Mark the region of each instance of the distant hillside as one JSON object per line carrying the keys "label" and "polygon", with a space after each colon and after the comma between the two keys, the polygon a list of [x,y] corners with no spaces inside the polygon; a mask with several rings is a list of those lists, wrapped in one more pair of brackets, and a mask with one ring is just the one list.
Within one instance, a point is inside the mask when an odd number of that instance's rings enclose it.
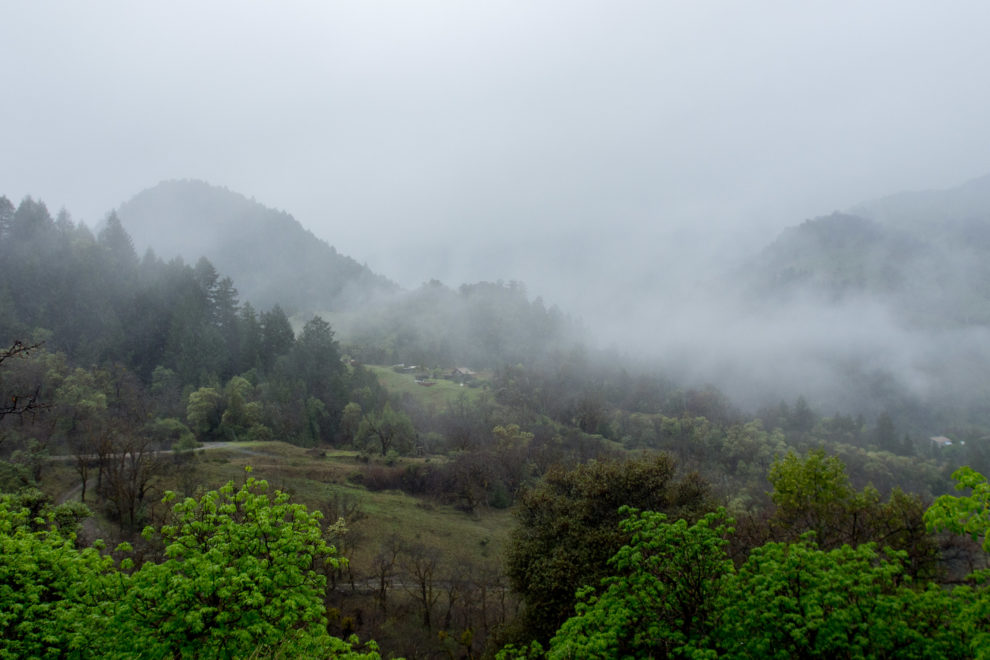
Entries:
{"label": "distant hillside", "polygon": [[798,391],[819,407],[877,415],[884,411],[934,431],[967,420],[990,420],[990,386],[985,375],[990,371],[990,177],[951,190],[898,195],[858,206],[854,210],[811,219],[785,230],[740,266],[707,284],[696,296],[699,320],[689,324],[692,332],[707,339],[705,351],[688,352],[674,367],[698,380],[711,381],[736,400],[752,405]]}
{"label": "distant hillside", "polygon": [[990,174],[950,189],[907,192],[899,193],[857,205],[849,212],[892,226],[915,232],[927,232],[931,227],[945,224],[952,225],[979,223],[986,225],[990,217]]}
{"label": "distant hillside", "polygon": [[277,303],[291,312],[344,309],[351,308],[377,294],[398,290],[397,285],[337,251],[307,230],[289,214],[268,208],[237,193],[198,180],[166,181],[142,192],[120,207],[118,214],[124,227],[131,235],[140,254],[149,247],[166,260],[180,255],[187,263],[194,263],[202,256],[207,257],[221,273],[234,279],[242,299],[264,310]]}
{"label": "distant hillside", "polygon": [[400,363],[436,366],[466,366],[474,368],[494,368],[506,365],[533,364],[555,353],[571,350],[585,339],[582,328],[554,306],[546,307],[541,299],[530,300],[522,283],[483,282],[461,285],[456,291],[436,281],[432,281],[415,290],[400,294],[352,314],[334,314],[329,317],[351,355],[369,363],[378,364]]}
{"label": "distant hillside", "polygon": [[765,302],[776,302],[811,296],[817,302],[833,303],[856,298],[868,298],[885,306],[898,318],[912,325],[927,327],[961,326],[990,323],[990,193],[982,199],[964,186],[956,191],[911,194],[856,208],[865,214],[872,207],[875,218],[839,213],[810,220],[785,231],[743,270],[741,277],[750,295]]}

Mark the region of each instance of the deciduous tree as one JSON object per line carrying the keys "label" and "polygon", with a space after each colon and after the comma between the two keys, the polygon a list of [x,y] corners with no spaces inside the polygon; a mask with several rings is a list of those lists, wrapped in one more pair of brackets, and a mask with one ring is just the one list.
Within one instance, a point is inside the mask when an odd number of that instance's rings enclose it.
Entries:
{"label": "deciduous tree", "polygon": [[552,469],[541,484],[523,494],[507,554],[507,573],[513,587],[525,599],[524,626],[526,636],[545,642],[574,611],[575,593],[583,586],[595,586],[608,574],[607,561],[629,540],[629,534],[619,528],[621,506],[631,506],[639,509],[664,512],[693,521],[710,508],[708,485],[695,474],[677,478],[674,461],[665,454],[652,454],[635,459],[592,461],[573,470]]}
{"label": "deciduous tree", "polygon": [[325,577],[318,569],[321,562],[336,566],[344,561],[326,541],[318,512],[310,512],[302,505],[292,503],[285,492],[267,493],[267,483],[249,477],[239,489],[232,482],[199,498],[174,503],[172,519],[158,531],[146,530],[148,540],[158,537],[165,543],[166,560],[161,563],[145,563],[130,579],[114,621],[122,653],[154,657],[248,657],[259,653],[288,657],[333,657],[350,653],[351,645],[327,634],[324,599]]}
{"label": "deciduous tree", "polygon": [[356,438],[358,442],[372,442],[384,457],[393,449],[400,453],[409,452],[415,440],[415,430],[408,416],[404,413],[393,409],[389,403],[379,412],[372,412],[364,415],[359,426]]}
{"label": "deciduous tree", "polygon": [[612,575],[604,579],[600,589],[589,587],[580,592],[575,616],[566,621],[552,640],[548,658],[690,657],[694,651],[710,648],[710,638],[717,626],[723,593],[733,572],[732,564],[725,554],[726,535],[731,533],[724,511],[707,514],[692,526],[683,519],[670,523],[664,514],[621,509],[626,516],[619,528],[631,538],[608,562]]}

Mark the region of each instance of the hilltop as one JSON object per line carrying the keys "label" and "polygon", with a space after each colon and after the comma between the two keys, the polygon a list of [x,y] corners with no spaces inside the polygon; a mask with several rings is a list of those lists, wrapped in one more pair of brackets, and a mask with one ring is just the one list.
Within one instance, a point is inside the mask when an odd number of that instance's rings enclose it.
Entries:
{"label": "hilltop", "polygon": [[754,298],[779,302],[804,296],[826,305],[864,298],[881,305],[906,327],[923,329],[973,327],[990,323],[990,177],[981,178],[951,190],[905,193],[862,204],[847,212],[811,219],[784,231],[737,275]]}
{"label": "hilltop", "polygon": [[397,285],[337,250],[307,230],[290,214],[269,208],[236,192],[195,180],[174,180],[160,183],[139,193],[119,207],[118,214],[140,253],[149,248],[166,260],[179,257],[192,264],[202,257],[209,259],[218,270],[234,280],[243,299],[262,309],[278,304],[290,312],[346,309],[377,295],[398,291]]}

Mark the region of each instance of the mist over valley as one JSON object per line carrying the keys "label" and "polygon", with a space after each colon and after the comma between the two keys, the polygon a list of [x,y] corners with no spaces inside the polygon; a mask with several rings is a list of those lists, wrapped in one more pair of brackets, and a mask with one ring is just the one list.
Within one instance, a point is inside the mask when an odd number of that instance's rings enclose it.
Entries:
{"label": "mist over valley", "polygon": [[[398,326],[448,348],[448,364],[480,355],[465,346],[485,341],[478,324],[510,323],[496,305],[485,320],[467,322],[471,287],[512,288],[523,300],[553,309],[566,333],[533,350],[481,358],[476,367],[543,357],[549,349],[564,350],[577,343],[613,354],[630,371],[658,371],[685,387],[716,386],[749,412],[803,396],[821,411],[872,416],[892,411],[933,433],[959,416],[982,415],[988,392],[982,376],[990,358],[990,285],[990,179],[984,177],[950,190],[927,193],[923,214],[905,200],[921,196],[911,192],[795,224],[754,249],[649,265],[611,253],[613,249],[575,231],[564,242],[565,253],[582,257],[557,264],[547,280],[491,284],[432,281],[402,288],[315,237],[288,213],[273,211],[237,193],[196,181],[169,181],[144,191],[119,207],[118,214],[140,253],[148,249],[164,259],[180,257],[192,264],[203,255],[233,280],[243,299],[263,309],[277,303],[301,320],[319,312],[332,319],[342,340],[388,334],[380,326]],[[515,258],[541,260],[543,250],[521,244]],[[400,347],[386,357],[392,362],[421,362]],[[634,268],[650,273],[634,283],[627,273]],[[557,291],[566,303],[532,292]],[[589,283],[589,264],[596,275]]]}
{"label": "mist over valley", "polygon": [[990,256],[990,86],[984,85],[990,3],[645,1],[258,3],[167,3],[7,3],[1,16],[0,199],[0,653],[2,657],[489,658],[526,660],[597,657],[983,658],[990,645]]}

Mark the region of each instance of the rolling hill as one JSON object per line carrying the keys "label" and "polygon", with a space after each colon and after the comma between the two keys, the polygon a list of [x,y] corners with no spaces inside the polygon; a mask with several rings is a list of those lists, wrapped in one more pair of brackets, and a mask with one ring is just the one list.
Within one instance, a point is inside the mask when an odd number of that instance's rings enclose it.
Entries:
{"label": "rolling hill", "polygon": [[885,306],[901,323],[918,328],[936,328],[982,326],[990,323],[990,177],[983,177],[951,190],[905,193],[860,205],[848,212],[808,220],[785,231],[734,277],[741,279],[749,295],[757,300],[778,302],[807,296],[824,305],[865,298]]}
{"label": "rolling hill", "polygon": [[379,294],[397,291],[397,285],[348,257],[311,233],[289,214],[268,208],[240,194],[196,180],[175,180],[163,182],[138,194],[119,207],[118,216],[140,252],[152,247],[157,255],[167,260],[177,256],[192,264],[205,255],[222,274],[234,279],[242,298],[260,308],[268,308],[278,303],[290,313],[346,309],[351,308]]}

